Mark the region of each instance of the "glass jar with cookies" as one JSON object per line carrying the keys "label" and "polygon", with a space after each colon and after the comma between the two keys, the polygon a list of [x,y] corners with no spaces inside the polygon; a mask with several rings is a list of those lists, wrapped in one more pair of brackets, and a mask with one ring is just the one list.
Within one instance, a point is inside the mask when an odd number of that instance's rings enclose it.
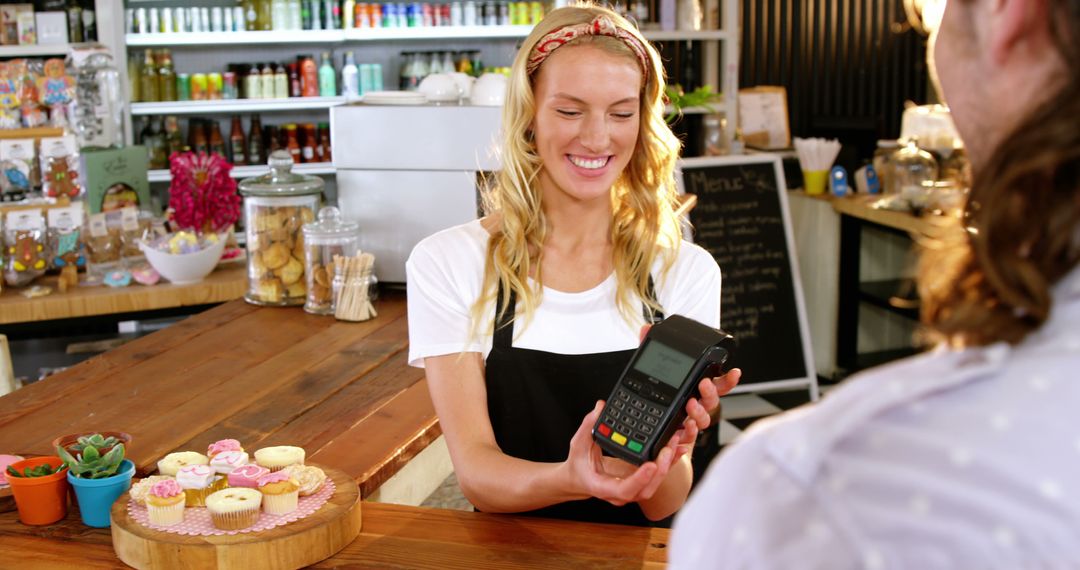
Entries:
{"label": "glass jar with cookies", "polygon": [[303,310],[316,314],[332,314],[334,310],[332,291],[332,283],[334,276],[335,258],[345,258],[354,256],[359,251],[359,224],[343,219],[337,207],[323,207],[319,212],[317,221],[303,227],[304,242],[306,250],[306,259],[305,274],[307,278],[307,297]]}
{"label": "glass jar with cookies", "polygon": [[302,229],[304,225],[315,220],[315,213],[319,206],[324,184],[321,178],[292,173],[293,160],[287,151],[280,150],[272,153],[269,158],[270,173],[262,176],[243,180],[239,184],[239,190],[244,199],[245,224],[248,260],[248,284],[245,300],[253,304],[269,306],[289,306],[305,304],[307,295],[307,282],[305,278],[306,254]]}

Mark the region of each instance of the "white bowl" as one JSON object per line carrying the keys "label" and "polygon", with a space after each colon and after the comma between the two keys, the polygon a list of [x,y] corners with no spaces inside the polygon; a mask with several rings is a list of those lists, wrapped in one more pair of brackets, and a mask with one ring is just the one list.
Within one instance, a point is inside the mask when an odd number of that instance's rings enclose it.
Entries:
{"label": "white bowl", "polygon": [[187,284],[199,282],[207,276],[216,266],[224,251],[226,240],[223,236],[218,242],[197,252],[184,254],[174,254],[161,251],[154,248],[144,242],[139,242],[140,247],[145,254],[150,265],[162,276],[175,284]]}
{"label": "white bowl", "polygon": [[429,102],[457,102],[461,97],[461,91],[456,81],[449,74],[437,73],[427,75],[418,86],[418,91],[424,95]]}
{"label": "white bowl", "polygon": [[458,87],[461,95],[461,99],[470,99],[471,95],[472,87],[476,80],[476,78],[461,72],[454,72],[449,74],[454,80]]}
{"label": "white bowl", "polygon": [[507,85],[507,79],[504,75],[491,73],[485,73],[473,84],[470,100],[473,105],[492,106],[500,106],[504,104]]}

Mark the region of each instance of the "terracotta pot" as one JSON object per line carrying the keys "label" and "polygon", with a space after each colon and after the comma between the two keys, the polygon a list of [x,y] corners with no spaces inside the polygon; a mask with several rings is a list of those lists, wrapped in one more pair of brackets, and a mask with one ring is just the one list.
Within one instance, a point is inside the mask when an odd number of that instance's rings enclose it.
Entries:
{"label": "terracotta pot", "polygon": [[[100,432],[92,431],[86,431],[62,436],[55,438],[52,442],[54,451],[57,446],[61,446],[75,457],[75,451],[70,447],[76,443],[79,437],[92,435],[99,432],[103,437],[114,437],[124,444],[125,448],[125,456],[130,456],[130,443],[133,437],[129,434],[124,432],[104,431]],[[101,455],[105,455],[113,447],[109,447],[99,450]]]}
{"label": "terracotta pot", "polygon": [[[69,484],[67,478],[67,467],[49,476],[25,478],[8,475],[7,479],[11,487],[17,507],[20,521],[28,525],[48,525],[64,518],[67,513]],[[46,456],[22,460],[11,464],[13,468],[21,472],[26,468],[46,464],[57,467],[63,464],[58,456]]]}

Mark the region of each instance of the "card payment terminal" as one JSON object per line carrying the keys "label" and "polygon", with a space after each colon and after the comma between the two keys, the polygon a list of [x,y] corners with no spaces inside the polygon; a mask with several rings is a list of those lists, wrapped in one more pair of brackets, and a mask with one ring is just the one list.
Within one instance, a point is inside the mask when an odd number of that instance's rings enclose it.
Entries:
{"label": "card payment terminal", "polygon": [[672,315],[650,329],[618,381],[592,431],[593,438],[605,452],[637,465],[653,459],[681,426],[686,416],[685,407],[688,399],[697,394],[697,385],[710,369],[725,372],[730,368],[729,361],[736,342],[731,335],[680,315]]}

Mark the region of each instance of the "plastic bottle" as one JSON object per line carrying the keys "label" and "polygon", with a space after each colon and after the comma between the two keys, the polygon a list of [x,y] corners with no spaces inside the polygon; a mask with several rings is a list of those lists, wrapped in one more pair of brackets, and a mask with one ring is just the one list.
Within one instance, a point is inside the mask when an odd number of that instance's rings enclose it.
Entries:
{"label": "plastic bottle", "polygon": [[316,97],[319,93],[319,75],[317,66],[312,56],[308,55],[303,55],[298,57],[300,63],[299,70],[302,96],[307,97]]}
{"label": "plastic bottle", "polygon": [[244,88],[244,97],[250,99],[255,99],[262,98],[262,90],[261,75],[259,70],[257,64],[252,64],[244,78],[243,86]]}
{"label": "plastic bottle", "polygon": [[284,30],[288,29],[288,5],[286,0],[272,0],[272,10],[271,14],[272,20],[272,30]]}
{"label": "plastic bottle", "polygon": [[353,29],[355,24],[355,10],[356,4],[355,0],[345,0],[342,12],[342,23],[344,29]]}
{"label": "plastic bottle", "polygon": [[337,95],[336,76],[336,71],[332,64],[329,52],[323,52],[321,64],[319,70],[319,95],[325,97],[332,97]]}
{"label": "plastic bottle", "polygon": [[273,66],[271,63],[266,63],[263,67],[260,74],[261,90],[262,98],[269,99],[275,97],[275,80]]}
{"label": "plastic bottle", "polygon": [[287,0],[288,4],[288,24],[287,29],[294,30],[301,30],[302,21],[301,4],[300,0]]}
{"label": "plastic bottle", "polygon": [[347,101],[357,100],[360,96],[359,85],[358,68],[355,62],[354,52],[346,52],[345,61],[342,71],[342,91]]}

